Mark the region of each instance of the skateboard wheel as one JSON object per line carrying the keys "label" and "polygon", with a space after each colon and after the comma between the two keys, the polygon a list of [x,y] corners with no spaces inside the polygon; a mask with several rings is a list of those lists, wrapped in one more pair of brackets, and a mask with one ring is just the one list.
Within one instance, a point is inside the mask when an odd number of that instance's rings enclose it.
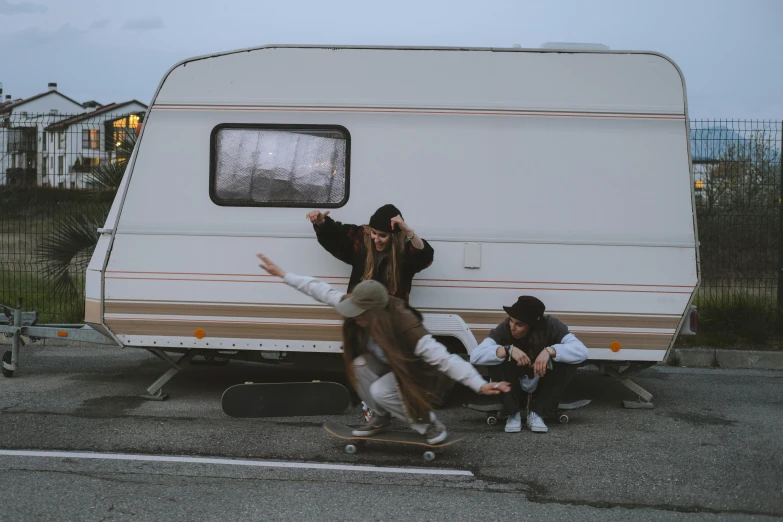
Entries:
{"label": "skateboard wheel", "polygon": [[425,461],[431,461],[435,459],[435,453],[432,451],[425,451],[423,455]]}
{"label": "skateboard wheel", "polygon": [[569,421],[569,417],[565,414],[560,414],[559,418],[559,422],[562,424],[567,424]]}
{"label": "skateboard wheel", "polygon": [[488,415],[486,420],[487,424],[491,426],[495,426],[497,423],[497,417],[494,415]]}
{"label": "skateboard wheel", "polygon": [[345,449],[346,453],[350,454],[354,454],[357,452],[357,448],[356,445],[352,444],[349,444],[345,446]]}

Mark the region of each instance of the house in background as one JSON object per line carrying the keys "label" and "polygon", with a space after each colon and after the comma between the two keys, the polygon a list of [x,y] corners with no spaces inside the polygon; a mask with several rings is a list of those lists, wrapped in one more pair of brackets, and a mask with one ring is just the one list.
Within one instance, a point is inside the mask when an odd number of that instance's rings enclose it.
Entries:
{"label": "house in background", "polygon": [[147,109],[146,105],[136,100],[120,103],[113,103],[98,107],[92,102],[84,103],[86,112],[48,125],[45,129],[48,142],[47,153],[43,158],[41,184],[57,187],[81,189],[88,188],[89,175],[100,163],[117,161],[117,148],[123,144],[128,133],[135,133],[136,127],[143,117]]}
{"label": "house in background", "polygon": [[0,122],[2,126],[0,134],[0,185],[40,184],[40,178],[42,154],[46,152],[47,145],[44,139],[44,129],[53,123],[70,116],[84,112],[82,104],[58,92],[56,83],[49,83],[47,91],[21,100],[11,101],[9,95],[0,107]]}
{"label": "house in background", "polygon": [[117,161],[117,147],[123,143],[128,132],[134,132],[147,110],[147,106],[135,100],[104,105],[96,101],[78,102],[58,92],[56,83],[49,83],[47,91],[25,99],[11,100],[9,94],[2,100],[2,84],[0,84],[0,185],[33,185],[80,189],[86,188],[88,176],[100,163]]}

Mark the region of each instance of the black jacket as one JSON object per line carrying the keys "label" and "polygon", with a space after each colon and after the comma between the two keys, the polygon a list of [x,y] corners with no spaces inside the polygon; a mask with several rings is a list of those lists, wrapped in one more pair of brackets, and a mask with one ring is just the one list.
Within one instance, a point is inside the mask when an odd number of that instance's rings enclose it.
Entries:
{"label": "black jacket", "polygon": [[[352,266],[348,289],[349,294],[364,274],[367,253],[364,243],[364,226],[340,223],[327,216],[322,226],[313,224],[319,243],[336,258]],[[410,242],[406,242],[397,290],[393,295],[407,302],[410,294],[412,280],[415,274],[430,266],[434,258],[434,251],[427,241],[423,239],[424,248],[420,250],[413,247]],[[382,260],[373,278],[388,287],[388,282],[386,278],[386,265],[388,257]]]}

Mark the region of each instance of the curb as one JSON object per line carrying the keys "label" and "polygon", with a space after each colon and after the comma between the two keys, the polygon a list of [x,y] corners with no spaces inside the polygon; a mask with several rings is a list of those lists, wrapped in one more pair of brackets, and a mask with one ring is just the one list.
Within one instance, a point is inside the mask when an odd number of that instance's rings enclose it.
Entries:
{"label": "curb", "polygon": [[673,366],[704,368],[747,369],[783,370],[783,351],[724,350],[720,349],[698,348],[692,349],[674,348],[669,364]]}

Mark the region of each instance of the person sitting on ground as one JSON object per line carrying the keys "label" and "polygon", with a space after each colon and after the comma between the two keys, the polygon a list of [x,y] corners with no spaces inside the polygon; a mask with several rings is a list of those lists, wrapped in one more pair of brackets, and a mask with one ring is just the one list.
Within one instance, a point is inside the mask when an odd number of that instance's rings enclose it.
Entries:
{"label": "person sitting on ground", "polygon": [[408,424],[411,429],[423,435],[429,444],[438,444],[447,438],[447,429],[433,412],[432,402],[437,398],[431,389],[435,372],[441,371],[479,394],[494,395],[511,390],[509,382],[487,383],[473,366],[456,354],[450,354],[444,346],[433,338],[423,326],[421,314],[401,299],[389,295],[387,289],[378,281],[366,280],[356,285],[351,294],[346,294],[315,278],[286,272],[262,254],[257,254],[263,263],[259,266],[271,275],[282,278],[284,283],[321,302],[330,305],[345,318],[343,326],[343,355],[348,378],[359,396],[373,411],[371,418],[364,426],[353,430],[353,436],[369,436],[389,429],[392,415]]}
{"label": "person sitting on ground", "polygon": [[548,429],[543,419],[554,417],[560,400],[579,364],[585,361],[588,355],[586,347],[560,320],[545,314],[545,304],[533,296],[520,296],[515,304],[503,307],[508,317],[491,331],[488,337],[470,353],[470,361],[475,365],[486,365],[492,381],[510,381],[511,393],[503,394],[501,415],[509,415],[505,428],[505,432],[521,432],[521,410],[529,410],[525,426],[533,432],[546,433]]}

